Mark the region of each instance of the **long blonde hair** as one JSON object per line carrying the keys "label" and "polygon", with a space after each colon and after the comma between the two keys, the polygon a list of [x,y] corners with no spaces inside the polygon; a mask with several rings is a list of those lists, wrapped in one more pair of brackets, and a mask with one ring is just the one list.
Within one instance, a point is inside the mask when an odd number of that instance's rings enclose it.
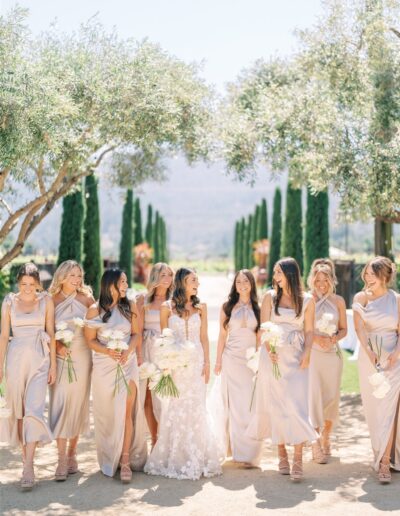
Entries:
{"label": "long blonde hair", "polygon": [[329,285],[329,294],[335,293],[336,288],[337,280],[333,263],[329,260],[330,263],[325,262],[318,262],[312,266],[310,273],[308,277],[307,282],[308,286],[311,291],[315,291],[315,280],[318,273],[323,273],[326,277],[328,281]]}
{"label": "long blonde hair", "polygon": [[60,264],[54,274],[51,284],[49,288],[49,293],[53,296],[59,293],[62,289],[62,283],[66,278],[73,268],[77,267],[81,271],[82,277],[82,282],[80,287],[78,287],[77,291],[87,296],[93,296],[91,287],[84,283],[84,272],[82,267],[79,263],[74,260],[66,260]]}
{"label": "long blonde hair", "polygon": [[[159,285],[161,273],[166,269],[170,271],[172,275],[172,281],[174,278],[174,272],[172,268],[168,264],[163,262],[159,262],[154,265],[151,269],[147,285],[147,293],[145,297],[145,304],[151,304],[154,300],[156,290]],[[171,298],[173,289],[173,280],[171,284],[166,293],[166,300],[169,300]]]}

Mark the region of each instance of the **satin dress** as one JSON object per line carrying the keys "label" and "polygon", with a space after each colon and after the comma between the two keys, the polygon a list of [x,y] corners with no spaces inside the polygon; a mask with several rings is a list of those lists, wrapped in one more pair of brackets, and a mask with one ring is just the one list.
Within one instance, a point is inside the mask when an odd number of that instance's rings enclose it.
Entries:
{"label": "satin dress", "polygon": [[[46,317],[46,294],[39,295],[38,307],[30,313],[19,312],[16,294],[11,293],[4,299],[2,311],[3,317],[9,309],[11,323],[12,337],[8,345],[6,359],[5,374],[6,396],[7,408],[11,410],[11,415],[7,418],[0,418],[0,442],[8,443],[12,446],[36,442],[40,445],[51,442],[53,438],[52,434],[44,416],[50,363],[49,348],[50,338],[45,331]],[[22,444],[18,436],[18,419],[23,420],[22,435]]]}
{"label": "satin dress", "polygon": [[202,476],[209,477],[222,473],[221,466],[222,457],[219,452],[216,438],[212,432],[206,406],[206,386],[202,372],[204,361],[204,354],[200,339],[201,318],[199,314],[195,313],[186,321],[175,314],[170,315],[168,325],[174,332],[175,338],[179,344],[189,340],[193,343],[195,348],[193,361],[189,367],[177,370],[173,376],[179,392],[179,398],[170,398],[167,411],[163,409],[158,434],[158,439],[145,465],[145,472],[154,475],[160,475],[171,478],[196,480]]}
{"label": "satin dress", "polygon": [[[311,421],[314,427],[322,429],[326,420],[332,421],[333,425],[337,423],[339,414],[340,392],[341,377],[343,368],[343,361],[342,357],[338,355],[334,347],[329,350],[325,350],[315,342],[313,342],[309,370],[309,409]],[[316,312],[315,319],[316,323],[325,314],[332,314],[332,322],[338,329],[339,319],[339,311],[337,306],[331,296],[326,296],[316,301]],[[315,328],[315,334],[318,335],[318,331]]]}
{"label": "satin dress", "polygon": [[74,324],[73,318],[84,319],[87,307],[76,299],[76,294],[73,294],[57,305],[55,311],[55,321],[56,325],[62,322],[68,323],[68,329],[74,332],[74,336],[71,347],[71,356],[76,374],[73,382],[69,384],[67,366],[63,357],[57,356],[57,380],[50,389],[49,421],[54,438],[71,439],[81,434],[89,435],[89,402],[92,362],[92,353],[85,341],[82,328]]}
{"label": "satin dress", "polygon": [[[310,295],[305,294],[302,312],[298,318],[294,309],[279,307],[279,315],[276,316],[273,305],[271,312],[271,321],[280,326],[283,332],[283,345],[277,348],[278,360],[281,377],[277,379],[273,376],[272,363],[264,345],[262,347],[255,396],[255,410],[246,433],[254,439],[270,439],[272,444],[276,445],[281,444],[294,445],[317,440],[318,436],[312,425],[309,417],[308,402],[308,386],[309,370],[300,368],[301,359],[304,349],[304,315],[307,304],[312,299]],[[276,291],[271,291],[273,300]]]}
{"label": "satin dress", "polygon": [[[363,346],[361,346],[358,360],[360,387],[364,412],[369,430],[374,457],[373,468],[377,471],[389,439],[397,415],[397,433],[394,438],[394,445],[392,449],[390,462],[393,468],[400,471],[400,446],[399,417],[397,413],[399,405],[400,385],[400,359],[396,362],[394,366],[385,373],[390,384],[390,390],[383,399],[377,399],[372,395],[374,388],[370,383],[368,377],[376,371],[364,350]],[[352,307],[362,318],[369,338],[374,350],[382,344],[380,363],[384,369],[387,364],[387,357],[396,347],[398,336],[397,332],[399,321],[397,295],[393,290],[389,290],[386,294],[374,300],[368,302],[365,307],[358,303],[354,303]]]}
{"label": "satin dress", "polygon": [[[122,381],[119,388],[114,395],[117,362],[106,354],[93,352],[92,389],[94,427],[98,461],[101,471],[107,476],[113,476],[119,465],[123,444],[126,410],[127,391]],[[130,452],[130,465],[133,470],[142,470],[147,456],[147,445],[145,435],[145,426],[144,415],[139,398],[139,373],[137,363],[136,353],[132,353],[123,367],[124,374],[127,382],[134,382],[137,389],[136,399],[131,415],[134,431]],[[113,307],[110,319],[105,324],[100,317],[85,321],[88,326],[97,329],[97,338],[100,344],[106,346],[108,341],[101,335],[104,330],[121,331],[124,335],[123,340],[128,344],[131,337],[131,324],[120,312],[118,307]]]}

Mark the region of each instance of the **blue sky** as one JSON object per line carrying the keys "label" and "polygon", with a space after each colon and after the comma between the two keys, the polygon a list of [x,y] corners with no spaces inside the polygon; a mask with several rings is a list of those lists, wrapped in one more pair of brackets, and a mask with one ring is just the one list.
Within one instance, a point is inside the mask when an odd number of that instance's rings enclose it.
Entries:
{"label": "blue sky", "polygon": [[[152,41],[160,43],[164,49],[186,61],[204,62],[203,75],[221,91],[225,83],[234,79],[242,69],[251,65],[257,58],[275,55],[288,55],[296,46],[296,39],[293,34],[294,28],[303,28],[311,26],[322,11],[322,0],[125,0],[20,0],[18,4],[30,9],[29,25],[35,33],[44,30],[57,18],[60,29],[67,31],[73,30],[96,13],[106,27],[116,27],[120,35],[140,39],[147,37]],[[13,0],[0,0],[0,12],[4,13],[17,3]]]}

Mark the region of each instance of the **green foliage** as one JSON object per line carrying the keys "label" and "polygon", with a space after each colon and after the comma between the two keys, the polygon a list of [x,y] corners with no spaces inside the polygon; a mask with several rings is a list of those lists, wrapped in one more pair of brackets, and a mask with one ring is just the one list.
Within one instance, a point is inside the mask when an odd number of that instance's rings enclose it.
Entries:
{"label": "green foliage", "polygon": [[240,269],[240,263],[239,252],[241,240],[240,229],[240,222],[237,221],[235,225],[234,238],[234,265],[235,271],[241,270]]}
{"label": "green foliage", "polygon": [[120,268],[126,271],[129,287],[132,283],[133,247],[133,193],[131,189],[128,189],[126,193],[126,197],[123,209],[122,219],[121,236],[120,247],[119,264]]}
{"label": "green foliage", "polygon": [[161,261],[162,252],[161,247],[162,247],[161,224],[161,219],[158,211],[156,211],[155,216],[155,220],[153,230],[153,246],[152,244],[153,250],[153,263],[157,263]]}
{"label": "green foliage", "polygon": [[259,218],[257,222],[257,239],[259,240],[268,238],[268,219],[267,206],[266,199],[263,198],[261,204],[259,208]]}
{"label": "green foliage", "polygon": [[145,234],[145,239],[147,243],[151,246],[152,241],[153,221],[153,209],[151,204],[149,204],[147,210],[147,216]]}
{"label": "green foliage", "polygon": [[253,246],[255,232],[254,229],[255,226],[254,221],[255,217],[251,214],[248,216],[247,225],[247,231],[248,229],[247,238],[247,268],[251,269],[254,265]]}
{"label": "green foliage", "polygon": [[97,299],[100,288],[100,281],[103,270],[101,255],[100,226],[100,220],[98,194],[98,184],[96,176],[92,175],[86,178],[85,183],[86,211],[84,226],[84,260],[83,265],[85,273],[85,280],[93,289],[94,294]]}
{"label": "green foliage", "polygon": [[134,229],[133,227],[134,235],[134,244],[135,246],[141,244],[143,241],[142,220],[141,211],[140,200],[139,198],[135,198],[134,207]]}
{"label": "green foliage", "polygon": [[59,250],[57,265],[67,260],[74,260],[81,264],[83,251],[83,234],[84,206],[83,189],[81,185],[76,191],[68,195],[63,198],[63,210],[61,222]]}
{"label": "green foliage", "polygon": [[248,268],[250,267],[249,256],[249,245],[250,231],[250,227],[248,223],[247,224],[244,218],[243,221],[243,230],[242,251],[242,268]]}
{"label": "green foliage", "polygon": [[317,193],[313,193],[310,188],[307,188],[307,206],[306,215],[305,238],[305,268],[304,275],[307,277],[314,259],[319,258],[329,257],[329,199],[327,191],[322,191]]}
{"label": "green foliage", "polygon": [[301,189],[292,188],[292,184],[288,183],[287,190],[285,215],[282,246],[282,256],[292,257],[298,262],[301,272],[303,271],[303,250],[302,241],[303,237],[302,222],[302,193]]}
{"label": "green foliage", "polygon": [[270,242],[270,252],[269,257],[268,276],[268,280],[270,284],[272,283],[273,269],[274,265],[280,259],[281,245],[282,219],[282,199],[281,190],[277,187],[275,191],[273,203],[272,230]]}

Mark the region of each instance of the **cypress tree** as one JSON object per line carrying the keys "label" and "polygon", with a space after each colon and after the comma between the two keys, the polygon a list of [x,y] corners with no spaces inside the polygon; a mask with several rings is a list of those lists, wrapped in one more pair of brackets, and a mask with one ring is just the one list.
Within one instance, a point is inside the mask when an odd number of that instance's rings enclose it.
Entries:
{"label": "cypress tree", "polygon": [[247,245],[247,251],[248,255],[247,262],[247,268],[251,269],[254,265],[253,247],[254,230],[254,226],[255,218],[251,213],[248,217],[248,224]]}
{"label": "cypress tree", "polygon": [[167,232],[166,223],[163,217],[161,219],[161,224],[162,244],[162,254],[161,261],[166,262],[168,262],[168,257],[167,236]]}
{"label": "cypress tree", "polygon": [[158,211],[156,211],[155,215],[155,219],[153,227],[153,262],[156,263],[160,262],[160,245],[161,241],[160,234],[160,216]]}
{"label": "cypress tree", "polygon": [[268,237],[268,216],[266,199],[264,197],[259,208],[259,218],[257,230],[257,239],[267,239]]}
{"label": "cypress tree", "polygon": [[134,244],[135,246],[142,243],[143,241],[142,218],[141,215],[140,199],[136,197],[134,205]]}
{"label": "cypress tree", "polygon": [[147,216],[145,234],[145,239],[147,243],[151,246],[152,240],[153,220],[153,211],[152,206],[153,205],[149,204],[147,210]]}
{"label": "cypress tree", "polygon": [[303,252],[302,239],[303,235],[302,224],[302,190],[293,188],[289,181],[287,190],[284,229],[283,233],[282,254],[284,256],[290,256],[298,262],[301,272],[303,272]]}
{"label": "cypress tree", "polygon": [[84,206],[83,189],[81,184],[78,190],[63,197],[63,209],[60,232],[60,238],[58,258],[58,265],[66,260],[75,260],[79,263],[82,263],[83,245],[83,233],[84,211]]}
{"label": "cypress tree", "polygon": [[234,267],[235,271],[236,271],[240,270],[239,257],[239,252],[240,244],[239,246],[240,238],[240,224],[238,220],[235,224],[234,239]]}
{"label": "cypress tree", "polygon": [[307,188],[307,207],[306,216],[305,239],[305,276],[307,276],[311,268],[311,265],[314,259],[328,257],[329,255],[329,198],[327,190],[319,192],[315,195],[312,194],[310,188]]}
{"label": "cypress tree", "polygon": [[249,268],[248,261],[249,263],[249,254],[248,250],[249,244],[249,227],[244,218],[242,219],[243,229],[242,250],[242,268],[244,269]]}
{"label": "cypress tree", "polygon": [[119,264],[120,268],[126,272],[129,286],[132,284],[133,242],[133,194],[131,189],[128,189],[126,193],[126,197],[123,209],[122,219],[120,247]]}
{"label": "cypress tree", "polygon": [[275,264],[280,258],[281,242],[282,220],[282,207],[281,190],[276,187],[274,196],[273,205],[272,229],[270,245],[269,263],[268,272],[268,280],[270,284],[272,284],[273,268]]}
{"label": "cypress tree", "polygon": [[100,281],[103,269],[101,255],[100,230],[100,221],[98,195],[98,182],[94,175],[91,175],[86,178],[85,183],[86,213],[84,227],[84,260],[83,264],[85,272],[85,280],[87,284],[91,285],[96,298],[98,297],[100,288]]}
{"label": "cypress tree", "polygon": [[255,230],[255,234],[254,236],[256,241],[260,239],[259,235],[259,231],[261,219],[260,220],[261,212],[261,206],[257,204],[255,210],[254,214],[255,220],[255,225],[254,223]]}
{"label": "cypress tree", "polygon": [[240,222],[239,240],[238,243],[238,263],[239,267],[238,271],[244,268],[244,249],[245,227],[245,220],[243,216]]}

